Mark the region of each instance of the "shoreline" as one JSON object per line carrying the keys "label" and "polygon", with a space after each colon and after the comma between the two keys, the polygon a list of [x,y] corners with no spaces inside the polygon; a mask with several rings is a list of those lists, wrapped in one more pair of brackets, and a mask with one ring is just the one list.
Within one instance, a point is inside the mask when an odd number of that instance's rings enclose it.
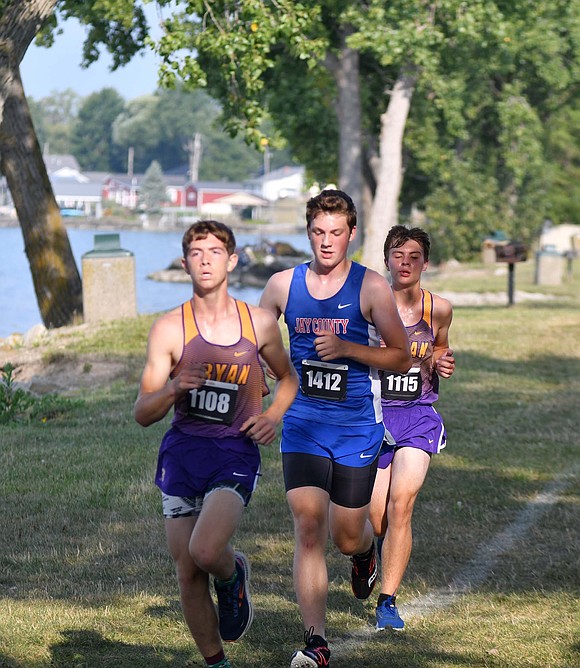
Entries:
{"label": "shoreline", "polygon": [[[98,219],[94,218],[80,219],[72,219],[62,218],[66,229],[77,229],[98,231],[100,228],[103,232],[112,231],[139,231],[159,233],[168,232],[184,232],[191,223],[183,224],[169,224],[161,221],[145,224],[140,219],[130,220],[109,217]],[[264,237],[270,234],[295,234],[306,233],[306,223],[265,223],[255,224],[243,222],[235,222],[229,221],[225,223],[236,233],[245,234],[256,234]],[[13,218],[0,218],[0,228],[15,228],[20,227],[18,220]],[[203,218],[196,218],[196,220],[203,220]]]}

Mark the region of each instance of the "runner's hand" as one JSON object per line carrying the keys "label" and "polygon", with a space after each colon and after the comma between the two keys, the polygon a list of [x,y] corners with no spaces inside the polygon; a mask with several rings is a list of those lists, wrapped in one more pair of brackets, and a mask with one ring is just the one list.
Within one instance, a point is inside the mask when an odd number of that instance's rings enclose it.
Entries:
{"label": "runner's hand", "polygon": [[172,380],[176,394],[181,395],[192,389],[198,389],[204,384],[207,378],[207,364],[198,362],[188,366],[186,364]]}
{"label": "runner's hand", "polygon": [[346,357],[344,350],[344,346],[345,342],[333,333],[329,331],[323,331],[314,341],[314,346],[319,358],[323,361],[328,361],[339,358]]}
{"label": "runner's hand", "polygon": [[276,426],[275,422],[265,415],[262,414],[257,416],[253,416],[247,419],[243,424],[240,429],[241,432],[245,432],[246,435],[257,443],[263,445],[268,445],[276,438]]}
{"label": "runner's hand", "polygon": [[449,348],[442,356],[438,358],[435,364],[435,370],[439,376],[445,378],[449,378],[453,374],[455,367],[455,359],[453,356],[453,351]]}

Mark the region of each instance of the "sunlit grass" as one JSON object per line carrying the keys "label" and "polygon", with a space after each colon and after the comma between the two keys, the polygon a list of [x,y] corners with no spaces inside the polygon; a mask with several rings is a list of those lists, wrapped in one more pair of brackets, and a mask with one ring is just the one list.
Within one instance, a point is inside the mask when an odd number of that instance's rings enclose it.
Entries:
{"label": "sunlit grass", "polygon": [[[439,407],[448,429],[448,448],[434,460],[415,510],[413,555],[399,595],[401,605],[448,585],[501,532],[516,522],[527,506],[555,477],[570,475],[556,502],[546,508],[521,539],[499,556],[488,578],[449,607],[409,621],[404,635],[376,634],[372,629],[375,598],[363,603],[352,598],[349,580],[350,562],[329,545],[328,556],[330,582],[328,624],[334,668],[393,666],[400,668],[468,667],[567,668],[578,664],[579,546],[578,515],[580,509],[578,411],[580,392],[580,283],[577,278],[553,290],[533,285],[532,267],[516,267],[516,288],[556,295],[551,301],[518,303],[514,306],[456,306],[450,340],[458,362],[455,377],[442,383]],[[2,494],[0,569],[0,666],[19,668],[182,667],[203,665],[181,618],[172,563],[167,553],[158,496],[153,480],[158,446],[168,420],[144,430],[133,421],[132,409],[152,316],[84,329],[50,340],[43,356],[48,371],[68,355],[82,365],[102,358],[123,360],[127,373],[112,385],[82,392],[82,401],[72,402],[58,419],[0,427],[0,487]],[[263,450],[263,476],[245,516],[235,545],[249,555],[253,569],[253,597],[257,611],[254,625],[242,642],[226,648],[236,668],[289,666],[289,655],[303,640],[292,580],[293,527],[283,491],[278,445]],[[505,290],[505,276],[483,278],[471,275],[429,278],[429,287],[439,290]]]}

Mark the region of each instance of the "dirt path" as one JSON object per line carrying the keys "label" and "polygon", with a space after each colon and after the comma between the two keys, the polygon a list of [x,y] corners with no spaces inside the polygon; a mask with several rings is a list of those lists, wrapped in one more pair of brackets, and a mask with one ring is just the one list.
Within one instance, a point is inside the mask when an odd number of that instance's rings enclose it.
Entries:
{"label": "dirt path", "polygon": [[106,386],[126,373],[126,365],[121,361],[106,359],[97,354],[86,354],[78,355],[67,350],[71,340],[78,336],[81,331],[89,332],[89,325],[46,330],[43,326],[37,325],[24,335],[13,335],[5,339],[0,339],[0,369],[9,363],[14,366],[13,379],[18,385],[36,394],[59,393],[71,393],[79,390]]}

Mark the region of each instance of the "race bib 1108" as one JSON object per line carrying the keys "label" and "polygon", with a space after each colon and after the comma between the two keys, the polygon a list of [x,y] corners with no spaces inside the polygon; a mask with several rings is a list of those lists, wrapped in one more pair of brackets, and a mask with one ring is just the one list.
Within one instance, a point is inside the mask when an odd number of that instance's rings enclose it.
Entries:
{"label": "race bib 1108", "polygon": [[230,425],[234,418],[235,407],[239,386],[236,384],[207,380],[200,388],[194,389],[189,391],[190,403],[188,410],[188,415],[207,422]]}

